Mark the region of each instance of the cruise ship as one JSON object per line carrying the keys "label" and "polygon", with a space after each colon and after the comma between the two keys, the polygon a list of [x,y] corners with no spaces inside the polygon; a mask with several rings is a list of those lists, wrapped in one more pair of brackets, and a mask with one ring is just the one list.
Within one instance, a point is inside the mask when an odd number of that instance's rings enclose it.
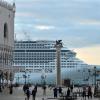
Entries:
{"label": "cruise ship", "polygon": [[[17,82],[22,84],[26,82],[26,83],[30,82],[29,83],[37,84],[36,83],[40,84],[44,78],[47,84],[55,84],[56,78],[56,49],[55,47],[56,41],[40,40],[38,41],[15,41],[14,52],[14,64],[13,66],[19,69],[19,72],[15,73],[14,79],[14,83]],[[92,70],[91,67],[91,66],[87,64],[80,60],[81,59],[76,58],[76,54],[74,51],[70,50],[64,46],[64,43],[63,46],[61,49],[61,74],[62,80],[69,79],[75,84],[88,84],[89,82],[93,83],[94,81],[93,77],[91,77],[91,81],[89,81],[90,74],[89,71]]]}
{"label": "cruise ship", "polygon": [[[24,68],[24,70],[32,72],[36,72],[36,73],[40,72],[39,73],[44,70],[46,73],[51,72],[54,70],[55,70],[56,62],[56,48],[55,50],[54,46],[56,43],[56,41],[15,41],[14,58],[14,66],[17,67]],[[69,67],[74,67],[71,65],[67,65],[70,63],[66,63],[68,58],[75,56],[76,54],[76,53],[64,47],[61,50],[61,66],[62,68]]]}

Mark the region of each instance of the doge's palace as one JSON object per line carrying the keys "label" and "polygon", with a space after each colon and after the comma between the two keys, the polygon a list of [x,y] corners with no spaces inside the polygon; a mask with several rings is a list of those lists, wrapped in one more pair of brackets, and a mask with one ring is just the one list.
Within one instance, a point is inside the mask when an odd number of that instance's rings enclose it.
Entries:
{"label": "doge's palace", "polygon": [[0,83],[4,78],[8,80],[9,80],[10,77],[9,76],[11,72],[12,68],[13,58],[13,54],[14,38],[14,26],[15,10],[15,3],[11,4],[10,4],[3,0],[0,0]]}

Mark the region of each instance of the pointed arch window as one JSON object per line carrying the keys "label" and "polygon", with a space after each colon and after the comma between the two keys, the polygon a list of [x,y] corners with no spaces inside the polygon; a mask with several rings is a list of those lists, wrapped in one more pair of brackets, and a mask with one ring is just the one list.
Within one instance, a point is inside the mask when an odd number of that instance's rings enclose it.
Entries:
{"label": "pointed arch window", "polygon": [[4,38],[7,38],[8,36],[8,26],[6,22],[4,25]]}

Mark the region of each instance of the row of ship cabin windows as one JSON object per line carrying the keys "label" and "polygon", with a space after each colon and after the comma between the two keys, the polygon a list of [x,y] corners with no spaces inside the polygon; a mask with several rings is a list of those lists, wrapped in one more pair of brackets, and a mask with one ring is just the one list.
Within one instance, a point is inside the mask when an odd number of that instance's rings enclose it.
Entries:
{"label": "row of ship cabin windows", "polygon": [[[54,66],[55,65],[51,66],[28,66],[28,65],[24,67],[28,68],[45,68],[43,67],[48,68],[54,68],[55,70],[56,65]],[[74,68],[76,66],[60,66],[63,68]],[[21,65],[22,64],[19,64],[20,67]],[[18,64],[16,65],[18,66]],[[22,66],[23,67],[25,66]]]}
{"label": "row of ship cabin windows", "polygon": [[[38,55],[34,55],[28,54],[30,55],[14,55],[14,57],[19,58],[27,57],[30,58],[28,57],[32,58],[30,57],[34,58],[32,57],[36,58],[35,57],[39,58],[37,57],[42,58],[46,57],[51,58],[49,57],[53,58],[57,55],[51,54],[53,55],[48,54],[47,56],[47,54],[43,55],[40,55],[36,54]],[[66,57],[62,57],[62,59],[66,59]]]}
{"label": "row of ship cabin windows", "polygon": [[[54,62],[55,60],[55,58],[47,58],[49,57],[45,58],[32,58],[26,57],[28,58],[14,58],[14,61],[23,61],[28,62],[26,61],[30,62],[35,61],[39,61],[46,62],[44,61]],[[61,62],[65,62],[67,61],[63,61]]]}
{"label": "row of ship cabin windows", "polygon": [[50,68],[48,69],[52,68],[52,69],[56,67],[54,66],[44,66],[46,67],[42,66],[25,66],[25,68]]}
{"label": "row of ship cabin windows", "polygon": [[[47,52],[43,51],[45,52],[14,52],[14,55],[19,55],[17,56],[24,55],[53,55],[57,53],[55,52],[50,53],[52,52]],[[61,51],[61,56],[65,56],[67,54],[62,52]]]}
{"label": "row of ship cabin windows", "polygon": [[31,57],[29,56],[34,57],[47,57],[51,56],[52,57],[57,55],[54,54],[20,54],[22,55],[18,54],[20,55],[15,54],[12,56],[17,57]]}
{"label": "row of ship cabin windows", "polygon": [[54,46],[56,44],[39,44],[27,43],[23,44],[25,43],[21,44],[23,43],[19,44],[21,43],[16,43],[15,41],[15,48],[17,46],[18,47],[22,47],[35,46]]}
{"label": "row of ship cabin windows", "polygon": [[[15,65],[19,65],[17,64],[21,65],[19,64],[23,65],[27,64],[26,65],[32,64],[30,65],[41,65],[41,62],[36,63],[32,62],[14,62]],[[77,63],[70,63],[72,64],[67,63],[63,63],[60,65],[69,66],[74,66],[72,65],[77,66]],[[54,63],[48,63],[44,65],[51,65],[52,66],[56,64]],[[44,61],[44,63],[45,63],[45,62]]]}
{"label": "row of ship cabin windows", "polygon": [[[23,53],[14,53],[15,56],[19,56],[30,55],[34,55],[32,56],[37,55],[42,55],[40,56],[45,55],[53,55],[57,53],[49,53],[48,52],[46,53],[41,52],[43,53],[40,52],[34,53],[29,52],[25,52]],[[63,54],[62,56],[64,56]]]}
{"label": "row of ship cabin windows", "polygon": [[28,47],[20,46],[22,47],[16,46],[15,49],[18,48],[40,48],[38,49],[43,48],[55,48],[51,46],[42,46],[44,47],[36,46],[26,46]]}

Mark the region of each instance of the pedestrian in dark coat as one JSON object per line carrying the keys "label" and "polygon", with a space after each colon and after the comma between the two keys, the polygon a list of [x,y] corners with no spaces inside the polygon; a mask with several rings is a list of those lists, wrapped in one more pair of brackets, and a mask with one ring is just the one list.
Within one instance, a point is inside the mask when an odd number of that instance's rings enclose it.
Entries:
{"label": "pedestrian in dark coat", "polygon": [[70,95],[70,89],[68,87],[67,93],[67,97],[71,96]]}
{"label": "pedestrian in dark coat", "polygon": [[30,88],[29,87],[28,84],[24,84],[23,89],[23,90],[26,95],[26,90]]}
{"label": "pedestrian in dark coat", "polygon": [[83,100],[85,97],[85,100],[86,100],[86,87],[83,87],[83,91],[82,94]]}
{"label": "pedestrian in dark coat", "polygon": [[70,87],[71,92],[73,92],[73,83]]}
{"label": "pedestrian in dark coat", "polygon": [[29,89],[28,89],[25,91],[27,98],[26,100],[29,100],[30,98],[30,96],[31,94]]}
{"label": "pedestrian in dark coat", "polygon": [[37,93],[37,86],[36,84],[34,89],[36,90]]}
{"label": "pedestrian in dark coat", "polygon": [[62,93],[62,88],[60,86],[58,90],[59,91],[59,95],[63,94]]}
{"label": "pedestrian in dark coat", "polygon": [[9,88],[9,93],[12,94],[13,92],[13,85],[11,84]]}
{"label": "pedestrian in dark coat", "polygon": [[23,88],[24,94],[26,90],[26,83],[25,85],[24,83]]}
{"label": "pedestrian in dark coat", "polygon": [[36,93],[37,91],[35,87],[32,91],[32,100],[35,100],[36,96]]}
{"label": "pedestrian in dark coat", "polygon": [[90,85],[88,88],[88,100],[91,96],[92,99],[92,91]]}
{"label": "pedestrian in dark coat", "polygon": [[41,88],[43,88],[43,94],[45,97],[46,93],[46,86],[45,85]]}
{"label": "pedestrian in dark coat", "polygon": [[54,98],[57,98],[57,88],[56,87],[53,89],[54,93]]}

